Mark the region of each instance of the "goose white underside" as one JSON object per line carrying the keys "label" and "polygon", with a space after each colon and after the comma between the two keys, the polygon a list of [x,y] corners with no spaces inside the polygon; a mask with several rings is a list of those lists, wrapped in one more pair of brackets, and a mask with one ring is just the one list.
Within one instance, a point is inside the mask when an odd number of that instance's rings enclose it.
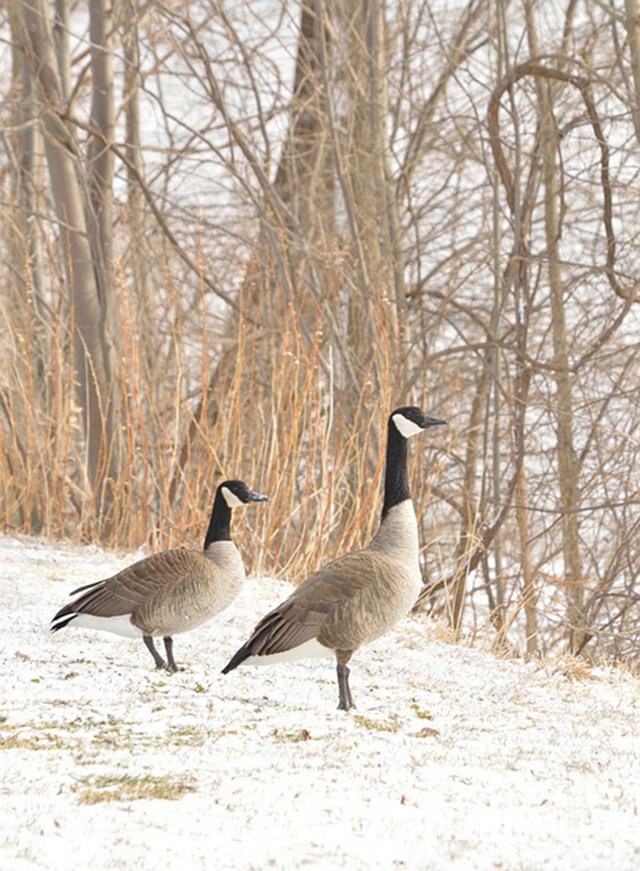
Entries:
{"label": "goose white underside", "polygon": [[317,639],[312,639],[302,644],[289,650],[269,655],[251,656],[244,660],[242,665],[267,665],[285,662],[291,662],[306,658],[326,658],[334,655],[334,651],[318,642]]}
{"label": "goose white underside", "polygon": [[107,617],[100,617],[88,614],[79,613],[69,622],[69,626],[100,630],[109,632],[120,636],[132,638],[140,638],[144,634],[142,630],[132,624],[129,614]]}

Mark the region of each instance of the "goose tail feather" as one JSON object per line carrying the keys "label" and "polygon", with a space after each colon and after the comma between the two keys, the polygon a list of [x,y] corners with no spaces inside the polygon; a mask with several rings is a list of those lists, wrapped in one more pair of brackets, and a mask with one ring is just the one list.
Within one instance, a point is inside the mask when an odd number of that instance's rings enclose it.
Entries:
{"label": "goose tail feather", "polygon": [[55,614],[51,621],[50,631],[55,632],[65,627],[78,616],[77,612],[72,609],[70,605],[66,605]]}
{"label": "goose tail feather", "polygon": [[243,663],[246,659],[252,655],[252,652],[250,648],[250,643],[247,643],[237,651],[228,663],[222,670],[221,674],[226,674],[233,670]]}

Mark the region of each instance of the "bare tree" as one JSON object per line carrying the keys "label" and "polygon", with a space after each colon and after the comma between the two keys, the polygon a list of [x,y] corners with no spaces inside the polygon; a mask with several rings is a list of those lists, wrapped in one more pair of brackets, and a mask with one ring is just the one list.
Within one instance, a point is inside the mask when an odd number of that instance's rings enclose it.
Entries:
{"label": "bare tree", "polygon": [[[2,94],[2,193],[10,207],[2,299],[8,330],[1,350],[14,366],[0,384],[0,513],[5,523],[55,534],[98,534],[104,542],[136,546],[150,538],[175,543],[190,535],[207,509],[208,490],[218,474],[259,478],[273,505],[245,535],[256,564],[292,578],[369,535],[376,522],[384,417],[394,403],[420,402],[451,423],[414,457],[412,485],[421,527],[425,587],[417,606],[448,622],[458,637],[483,637],[501,650],[534,656],[568,648],[585,656],[631,657],[638,626],[637,445],[637,252],[640,222],[636,4],[581,6],[458,0],[449,4],[303,0],[296,4],[167,3],[91,2],[88,16],[65,0],[13,5],[14,18],[0,21],[14,60]],[[50,189],[39,182],[43,138]]]}
{"label": "bare tree", "polygon": [[[78,385],[78,400],[82,409],[87,448],[87,473],[95,495],[97,525],[113,523],[113,504],[110,488],[117,475],[116,429],[113,396],[114,387],[109,356],[110,332],[107,314],[110,283],[105,268],[109,256],[94,259],[104,238],[98,240],[88,218],[89,202],[84,193],[83,177],[77,143],[64,113],[64,99],[51,26],[44,0],[20,5],[24,52],[36,85],[40,116],[43,126],[49,176],[57,213],[68,253],[67,268],[74,322],[74,354]],[[103,168],[98,170],[94,190],[101,177],[108,185]],[[99,3],[92,8],[94,16],[105,11]],[[106,97],[104,93],[96,97],[96,106]],[[98,30],[104,34],[107,30],[103,21]],[[97,196],[92,205],[100,207]],[[98,80],[103,89],[108,82]],[[95,54],[102,51],[97,44]]]}

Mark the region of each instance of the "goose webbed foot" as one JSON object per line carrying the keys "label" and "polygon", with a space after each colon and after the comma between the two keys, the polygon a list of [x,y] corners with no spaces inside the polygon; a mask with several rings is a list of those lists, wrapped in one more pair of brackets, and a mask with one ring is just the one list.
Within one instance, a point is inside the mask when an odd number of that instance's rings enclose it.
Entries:
{"label": "goose webbed foot", "polygon": [[156,669],[163,669],[167,668],[167,664],[160,655],[157,650],[154,644],[152,636],[143,636],[143,641],[145,645],[153,657],[155,664]]}
{"label": "goose webbed foot", "polygon": [[173,639],[170,637],[165,637],[163,638],[167,659],[166,670],[173,674],[179,671],[184,671],[184,669],[178,666],[175,661],[173,654]]}
{"label": "goose webbed foot", "polygon": [[338,710],[342,710],[347,711],[355,707],[351,694],[349,684],[349,676],[350,672],[349,668],[345,665],[338,663],[337,668],[337,673],[339,692],[339,701]]}

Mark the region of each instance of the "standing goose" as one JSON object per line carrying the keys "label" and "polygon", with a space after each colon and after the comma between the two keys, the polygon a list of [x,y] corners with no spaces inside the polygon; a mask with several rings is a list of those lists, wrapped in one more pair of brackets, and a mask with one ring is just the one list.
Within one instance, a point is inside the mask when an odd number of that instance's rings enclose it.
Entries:
{"label": "standing goose", "polygon": [[[230,536],[231,510],[246,503],[267,501],[267,497],[251,491],[243,481],[228,480],[217,486],[211,517],[202,552],[192,549],[171,549],[152,555],[135,563],[111,577],[78,588],[70,595],[83,594],[58,611],[52,620],[51,631],[57,631],[70,624],[81,627],[103,630],[127,637],[141,637],[154,659],[157,668],[164,668],[173,673],[178,670],[173,654],[173,635],[199,626],[227,607],[238,595],[245,577],[242,559]],[[153,636],[163,636],[167,662],[162,659],[153,642]]]}
{"label": "standing goose", "polygon": [[304,657],[336,654],[340,709],[345,711],[354,706],[349,687],[349,671],[347,664],[356,650],[387,632],[412,608],[421,587],[417,522],[410,494],[407,473],[407,440],[422,430],[446,422],[428,416],[416,407],[401,407],[389,416],[384,501],[380,526],[375,536],[366,548],[343,556],[324,566],[307,579],[282,603],[261,620],[244,646],[240,648],[223,670],[225,674],[245,662],[251,664],[290,661]]}

